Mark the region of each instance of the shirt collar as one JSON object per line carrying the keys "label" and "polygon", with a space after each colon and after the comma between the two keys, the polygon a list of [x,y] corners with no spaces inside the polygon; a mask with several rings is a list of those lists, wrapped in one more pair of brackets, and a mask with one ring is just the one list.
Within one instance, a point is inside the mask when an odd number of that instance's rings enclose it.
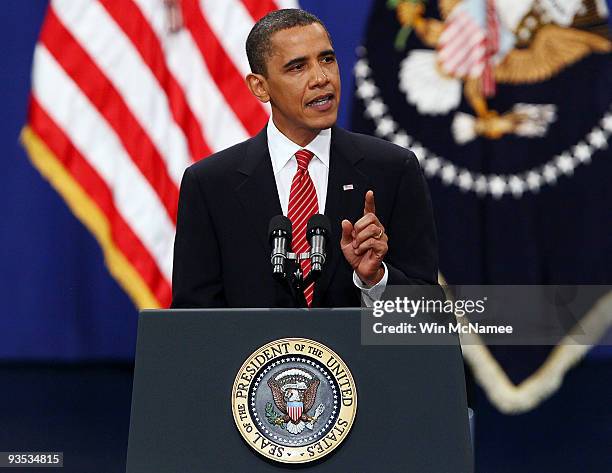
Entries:
{"label": "shirt collar", "polygon": [[329,169],[329,164],[331,140],[331,128],[321,130],[317,136],[306,146],[302,147],[293,142],[277,129],[271,117],[269,118],[267,130],[268,145],[272,162],[273,171],[275,175],[285,166],[298,150],[302,149],[306,149],[310,151]]}

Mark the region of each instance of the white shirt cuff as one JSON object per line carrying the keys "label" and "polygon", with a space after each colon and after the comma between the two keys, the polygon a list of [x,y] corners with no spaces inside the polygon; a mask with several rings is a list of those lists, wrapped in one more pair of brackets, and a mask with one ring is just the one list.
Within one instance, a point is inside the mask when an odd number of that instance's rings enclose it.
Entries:
{"label": "white shirt cuff", "polygon": [[355,271],[353,273],[353,281],[356,287],[358,287],[361,291],[363,301],[366,307],[372,307],[374,302],[380,299],[384,291],[385,291],[388,279],[388,271],[386,266],[384,262],[381,263],[384,269],[384,274],[382,278],[378,283],[371,287],[366,287],[357,275]]}

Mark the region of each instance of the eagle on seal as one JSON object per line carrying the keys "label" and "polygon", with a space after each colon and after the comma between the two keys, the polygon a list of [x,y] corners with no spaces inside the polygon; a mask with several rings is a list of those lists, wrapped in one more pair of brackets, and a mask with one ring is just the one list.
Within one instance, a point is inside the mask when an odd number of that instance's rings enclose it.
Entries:
{"label": "eagle on seal", "polygon": [[294,434],[298,434],[306,427],[312,428],[312,426],[322,412],[324,408],[322,404],[316,409],[315,416],[311,416],[307,415],[314,405],[320,381],[314,374],[304,369],[292,368],[281,372],[277,375],[270,378],[267,383],[271,390],[273,399],[275,404],[282,414],[273,422],[278,425],[287,424],[287,430]]}

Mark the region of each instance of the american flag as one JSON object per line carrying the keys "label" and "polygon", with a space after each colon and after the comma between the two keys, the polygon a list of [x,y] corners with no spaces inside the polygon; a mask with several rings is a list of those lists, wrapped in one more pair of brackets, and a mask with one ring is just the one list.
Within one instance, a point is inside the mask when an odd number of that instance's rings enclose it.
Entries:
{"label": "american flag", "polygon": [[70,208],[95,236],[103,250],[107,266],[138,307],[167,307],[171,300],[172,257],[180,182],[184,170],[191,163],[254,135],[264,126],[270,110],[251,95],[244,82],[244,76],[250,71],[244,48],[245,40],[256,20],[275,9],[297,7],[296,0],[52,0],[35,49],[28,121],[22,132],[22,140],[34,165],[62,196]]}

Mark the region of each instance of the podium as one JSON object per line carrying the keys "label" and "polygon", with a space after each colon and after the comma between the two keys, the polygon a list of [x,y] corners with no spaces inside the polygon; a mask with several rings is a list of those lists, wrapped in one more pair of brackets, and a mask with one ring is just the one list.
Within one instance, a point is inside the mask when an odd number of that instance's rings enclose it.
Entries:
{"label": "podium", "polygon": [[[297,469],[315,472],[381,473],[386,472],[442,473],[473,472],[463,366],[459,342],[453,346],[366,346],[361,344],[360,309],[251,309],[195,310],[155,310],[141,312],[139,321],[127,465],[127,473],[268,472]],[[279,463],[256,452],[238,430],[232,411],[234,381],[245,361],[261,347],[272,341],[287,338],[300,338],[315,341],[333,350],[350,369],[358,399],[352,427],[342,442],[330,453],[318,460],[297,465]]]}

